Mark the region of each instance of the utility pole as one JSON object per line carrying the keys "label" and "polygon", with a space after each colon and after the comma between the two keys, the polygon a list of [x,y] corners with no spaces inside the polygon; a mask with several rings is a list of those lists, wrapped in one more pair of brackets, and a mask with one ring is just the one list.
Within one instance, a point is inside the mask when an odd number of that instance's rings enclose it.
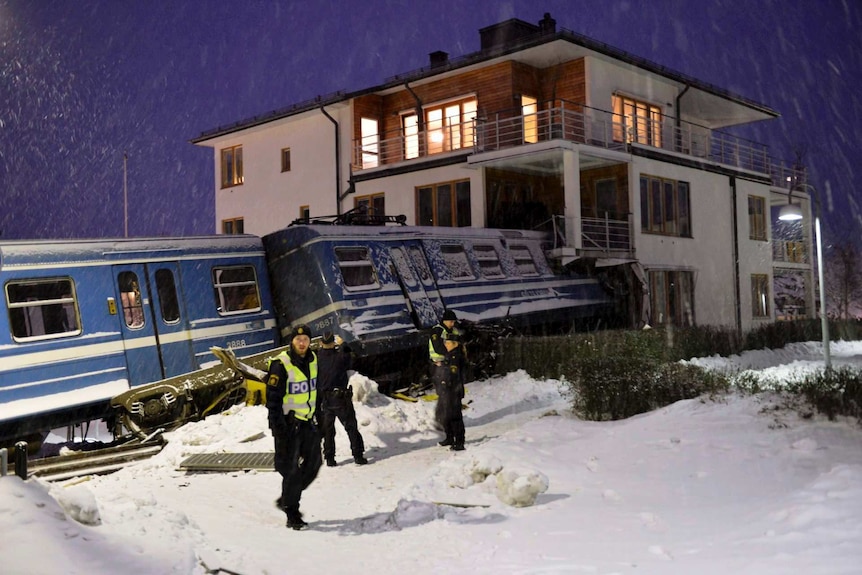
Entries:
{"label": "utility pole", "polygon": [[128,238],[128,206],[127,183],[127,167],[128,153],[124,151],[123,164],[123,182],[124,204],[124,237]]}

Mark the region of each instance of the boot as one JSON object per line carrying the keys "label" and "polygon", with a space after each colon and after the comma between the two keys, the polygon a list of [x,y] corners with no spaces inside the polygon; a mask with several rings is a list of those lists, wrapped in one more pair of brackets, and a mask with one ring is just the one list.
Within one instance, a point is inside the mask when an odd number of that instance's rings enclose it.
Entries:
{"label": "boot", "polygon": [[327,467],[333,467],[337,466],[337,462],[335,461],[334,457],[328,457],[325,459]]}
{"label": "boot", "polygon": [[448,437],[443,440],[439,442],[438,443],[439,446],[452,446],[454,442],[451,438]]}
{"label": "boot", "polygon": [[368,460],[361,454],[354,456],[354,460],[355,464],[360,465],[364,465],[368,463]]}
{"label": "boot", "polygon": [[307,523],[303,520],[301,512],[296,508],[290,508],[285,510],[287,517],[286,527],[296,530],[300,530],[307,527]]}
{"label": "boot", "polygon": [[455,443],[457,444],[453,444],[450,448],[450,450],[455,451],[461,451],[465,450],[465,446],[461,443]]}

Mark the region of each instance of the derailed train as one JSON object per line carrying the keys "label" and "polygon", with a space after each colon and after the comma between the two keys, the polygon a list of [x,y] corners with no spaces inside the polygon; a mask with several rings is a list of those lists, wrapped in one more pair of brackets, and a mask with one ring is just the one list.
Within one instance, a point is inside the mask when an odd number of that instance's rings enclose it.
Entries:
{"label": "derailed train", "polygon": [[607,321],[615,305],[596,277],[553,270],[544,256],[546,234],[531,231],[404,226],[401,218],[370,220],[349,220],[296,223],[266,236],[215,236],[192,238],[0,243],[0,275],[4,312],[0,317],[0,444],[58,427],[103,418],[141,435],[160,427],[167,428],[235,403],[245,394],[241,376],[214,360],[210,347],[231,348],[239,357],[255,357],[260,365],[295,324],[308,324],[315,333],[336,332],[356,351],[358,370],[381,379],[416,378],[423,371],[427,329],[436,324],[445,308],[453,309],[469,326],[501,325],[526,331]]}

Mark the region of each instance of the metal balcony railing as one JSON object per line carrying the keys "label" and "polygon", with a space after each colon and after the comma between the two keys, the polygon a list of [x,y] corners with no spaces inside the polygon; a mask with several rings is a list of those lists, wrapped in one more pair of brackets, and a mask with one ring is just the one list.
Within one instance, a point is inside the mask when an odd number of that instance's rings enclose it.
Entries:
{"label": "metal balcony railing", "polygon": [[805,242],[801,240],[792,241],[780,240],[772,240],[773,262],[807,264],[809,260]]}
{"label": "metal balcony railing", "polygon": [[[626,220],[611,219],[607,213],[603,218],[584,217],[580,219],[580,228],[582,247],[583,251],[602,252],[609,255],[613,252],[620,255],[633,253],[632,238],[632,225],[631,216]],[[567,220],[571,219],[561,215],[557,215],[552,217],[553,231],[553,242],[552,249],[569,247],[566,238],[566,232]]]}
{"label": "metal balcony railing", "polygon": [[630,145],[652,147],[772,176],[774,186],[785,187],[788,176],[799,174],[772,159],[765,145],[695,124],[666,117],[656,120],[646,117],[629,117],[567,101],[557,101],[555,106],[530,114],[523,114],[520,108],[504,110],[476,120],[448,125],[441,128],[410,133],[397,132],[354,140],[353,167],[355,172],[405,161],[426,159],[432,156],[449,152],[482,153],[558,139],[609,149],[625,150]]}

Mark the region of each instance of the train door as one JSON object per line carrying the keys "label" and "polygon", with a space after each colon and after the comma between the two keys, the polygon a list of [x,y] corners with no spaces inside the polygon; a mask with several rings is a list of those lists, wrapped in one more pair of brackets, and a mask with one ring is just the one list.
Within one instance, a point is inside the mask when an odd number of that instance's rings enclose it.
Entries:
{"label": "train door", "polygon": [[193,353],[181,289],[177,262],[161,262],[156,264],[114,265],[114,276],[116,280],[118,309],[129,375],[129,384],[133,386],[160,380],[176,375],[192,371],[198,368]]}
{"label": "train door", "polygon": [[443,307],[439,292],[424,255],[419,245],[410,243],[402,247],[396,247],[391,249],[390,253],[393,260],[393,267],[405,296],[413,321],[417,328],[427,328],[436,324],[442,315]]}

